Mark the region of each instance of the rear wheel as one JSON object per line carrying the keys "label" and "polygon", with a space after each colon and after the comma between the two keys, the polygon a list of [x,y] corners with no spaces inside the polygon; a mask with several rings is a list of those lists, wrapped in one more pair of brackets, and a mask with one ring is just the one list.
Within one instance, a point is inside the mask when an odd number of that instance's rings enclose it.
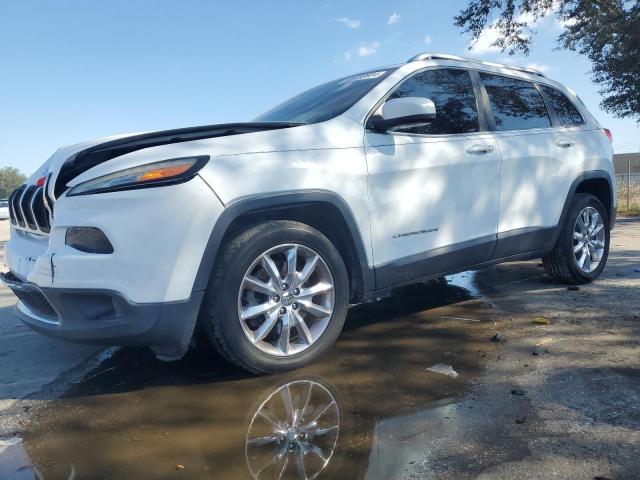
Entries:
{"label": "rear wheel", "polygon": [[220,353],[234,363],[254,373],[278,372],[298,368],[310,362],[330,346],[340,334],[348,306],[348,279],[345,266],[336,248],[322,233],[304,224],[288,221],[270,221],[243,232],[225,245],[208,289],[206,299],[204,325],[207,336]]}
{"label": "rear wheel", "polygon": [[599,276],[604,268],[608,256],[610,236],[608,215],[602,204],[595,196],[588,194],[578,194],[574,198],[570,206],[556,246],[550,254],[543,258],[543,264],[547,273],[555,279],[566,283],[575,284],[589,283]]}

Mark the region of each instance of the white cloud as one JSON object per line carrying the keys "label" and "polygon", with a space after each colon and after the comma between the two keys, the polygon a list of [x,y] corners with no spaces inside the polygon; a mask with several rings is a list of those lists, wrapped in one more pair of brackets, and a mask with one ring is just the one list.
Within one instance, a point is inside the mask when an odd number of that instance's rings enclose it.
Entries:
{"label": "white cloud", "polygon": [[471,43],[468,45],[470,53],[480,55],[495,52],[499,52],[500,48],[492,44],[501,36],[494,24],[493,24],[483,30],[475,43]]}
{"label": "white cloud", "polygon": [[358,29],[361,25],[361,21],[357,19],[351,19],[347,17],[342,17],[340,18],[336,18],[335,21],[336,21],[343,24],[349,28],[354,29]]}
{"label": "white cloud", "polygon": [[[471,43],[468,46],[470,53],[479,55],[483,54],[499,52],[501,49],[493,44],[499,39],[501,35],[497,28],[495,21],[482,31],[475,44]],[[533,28],[541,19],[536,20],[532,13],[523,13],[516,18],[517,22],[525,23],[528,28]]]}
{"label": "white cloud", "polygon": [[555,22],[558,27],[563,29],[569,27],[576,25],[578,23],[578,19],[576,18],[570,18],[565,20],[563,19],[556,19]]}
{"label": "white cloud", "polygon": [[345,60],[350,60],[356,55],[360,57],[366,57],[372,55],[376,53],[380,45],[379,41],[373,41],[371,42],[363,43],[358,47],[354,49],[348,50],[344,55]]}
{"label": "white cloud", "polygon": [[387,25],[391,25],[399,23],[401,19],[401,15],[395,12],[388,18]]}
{"label": "white cloud", "polygon": [[359,56],[364,57],[369,56],[377,52],[378,49],[380,44],[376,41],[372,42],[370,42],[362,45],[358,47],[357,52]]}
{"label": "white cloud", "polygon": [[549,70],[550,69],[549,65],[537,63],[538,62],[533,62],[525,65],[526,68],[534,69],[543,73]]}
{"label": "white cloud", "polygon": [[517,22],[524,23],[530,28],[536,25],[540,20],[540,19],[536,20],[533,14],[529,12],[527,12],[519,15],[516,19]]}
{"label": "white cloud", "polygon": [[427,45],[432,43],[432,37],[430,35],[426,35],[424,39],[424,43],[427,44]]}

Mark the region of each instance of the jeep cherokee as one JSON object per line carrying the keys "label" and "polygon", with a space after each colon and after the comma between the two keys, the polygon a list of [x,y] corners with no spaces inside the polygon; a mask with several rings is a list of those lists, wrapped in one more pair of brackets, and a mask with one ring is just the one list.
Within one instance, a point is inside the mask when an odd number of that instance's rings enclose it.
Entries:
{"label": "jeep cherokee", "polygon": [[9,271],[1,279],[17,296],[16,314],[29,326],[44,334],[81,342],[150,346],[161,359],[181,358],[198,330],[228,359],[251,372],[276,372],[307,365],[338,338],[350,304],[376,299],[396,287],[514,259],[542,258],[547,273],[558,281],[577,285],[595,280],[605,267],[617,205],[610,132],[600,126],[574,92],[534,70],[435,53],[423,53],[402,64],[376,69],[323,84],[289,100],[248,123],[225,124],[113,137],[60,148],[10,198],[11,237],[4,250]]}

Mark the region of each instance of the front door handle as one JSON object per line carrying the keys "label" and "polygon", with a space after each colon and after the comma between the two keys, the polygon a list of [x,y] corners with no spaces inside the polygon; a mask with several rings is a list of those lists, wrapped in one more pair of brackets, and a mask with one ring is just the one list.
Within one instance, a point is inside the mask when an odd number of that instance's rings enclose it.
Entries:
{"label": "front door handle", "polygon": [[484,154],[488,153],[493,152],[494,148],[492,145],[475,145],[471,147],[469,147],[466,151],[467,153],[472,154]]}
{"label": "front door handle", "polygon": [[567,148],[571,147],[574,143],[567,140],[558,140],[556,143],[556,145],[562,148]]}

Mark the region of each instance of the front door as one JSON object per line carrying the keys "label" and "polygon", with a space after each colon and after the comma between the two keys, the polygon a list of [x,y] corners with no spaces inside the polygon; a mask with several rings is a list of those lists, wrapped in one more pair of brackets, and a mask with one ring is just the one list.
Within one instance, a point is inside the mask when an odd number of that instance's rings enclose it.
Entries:
{"label": "front door", "polygon": [[382,133],[366,130],[365,147],[368,169],[368,189],[371,215],[373,250],[378,289],[423,277],[480,263],[491,258],[496,241],[499,198],[500,155],[494,136],[483,129],[474,87],[469,70],[438,68],[418,72],[401,83],[388,98],[421,97],[432,99],[436,107],[436,119],[430,124]]}

